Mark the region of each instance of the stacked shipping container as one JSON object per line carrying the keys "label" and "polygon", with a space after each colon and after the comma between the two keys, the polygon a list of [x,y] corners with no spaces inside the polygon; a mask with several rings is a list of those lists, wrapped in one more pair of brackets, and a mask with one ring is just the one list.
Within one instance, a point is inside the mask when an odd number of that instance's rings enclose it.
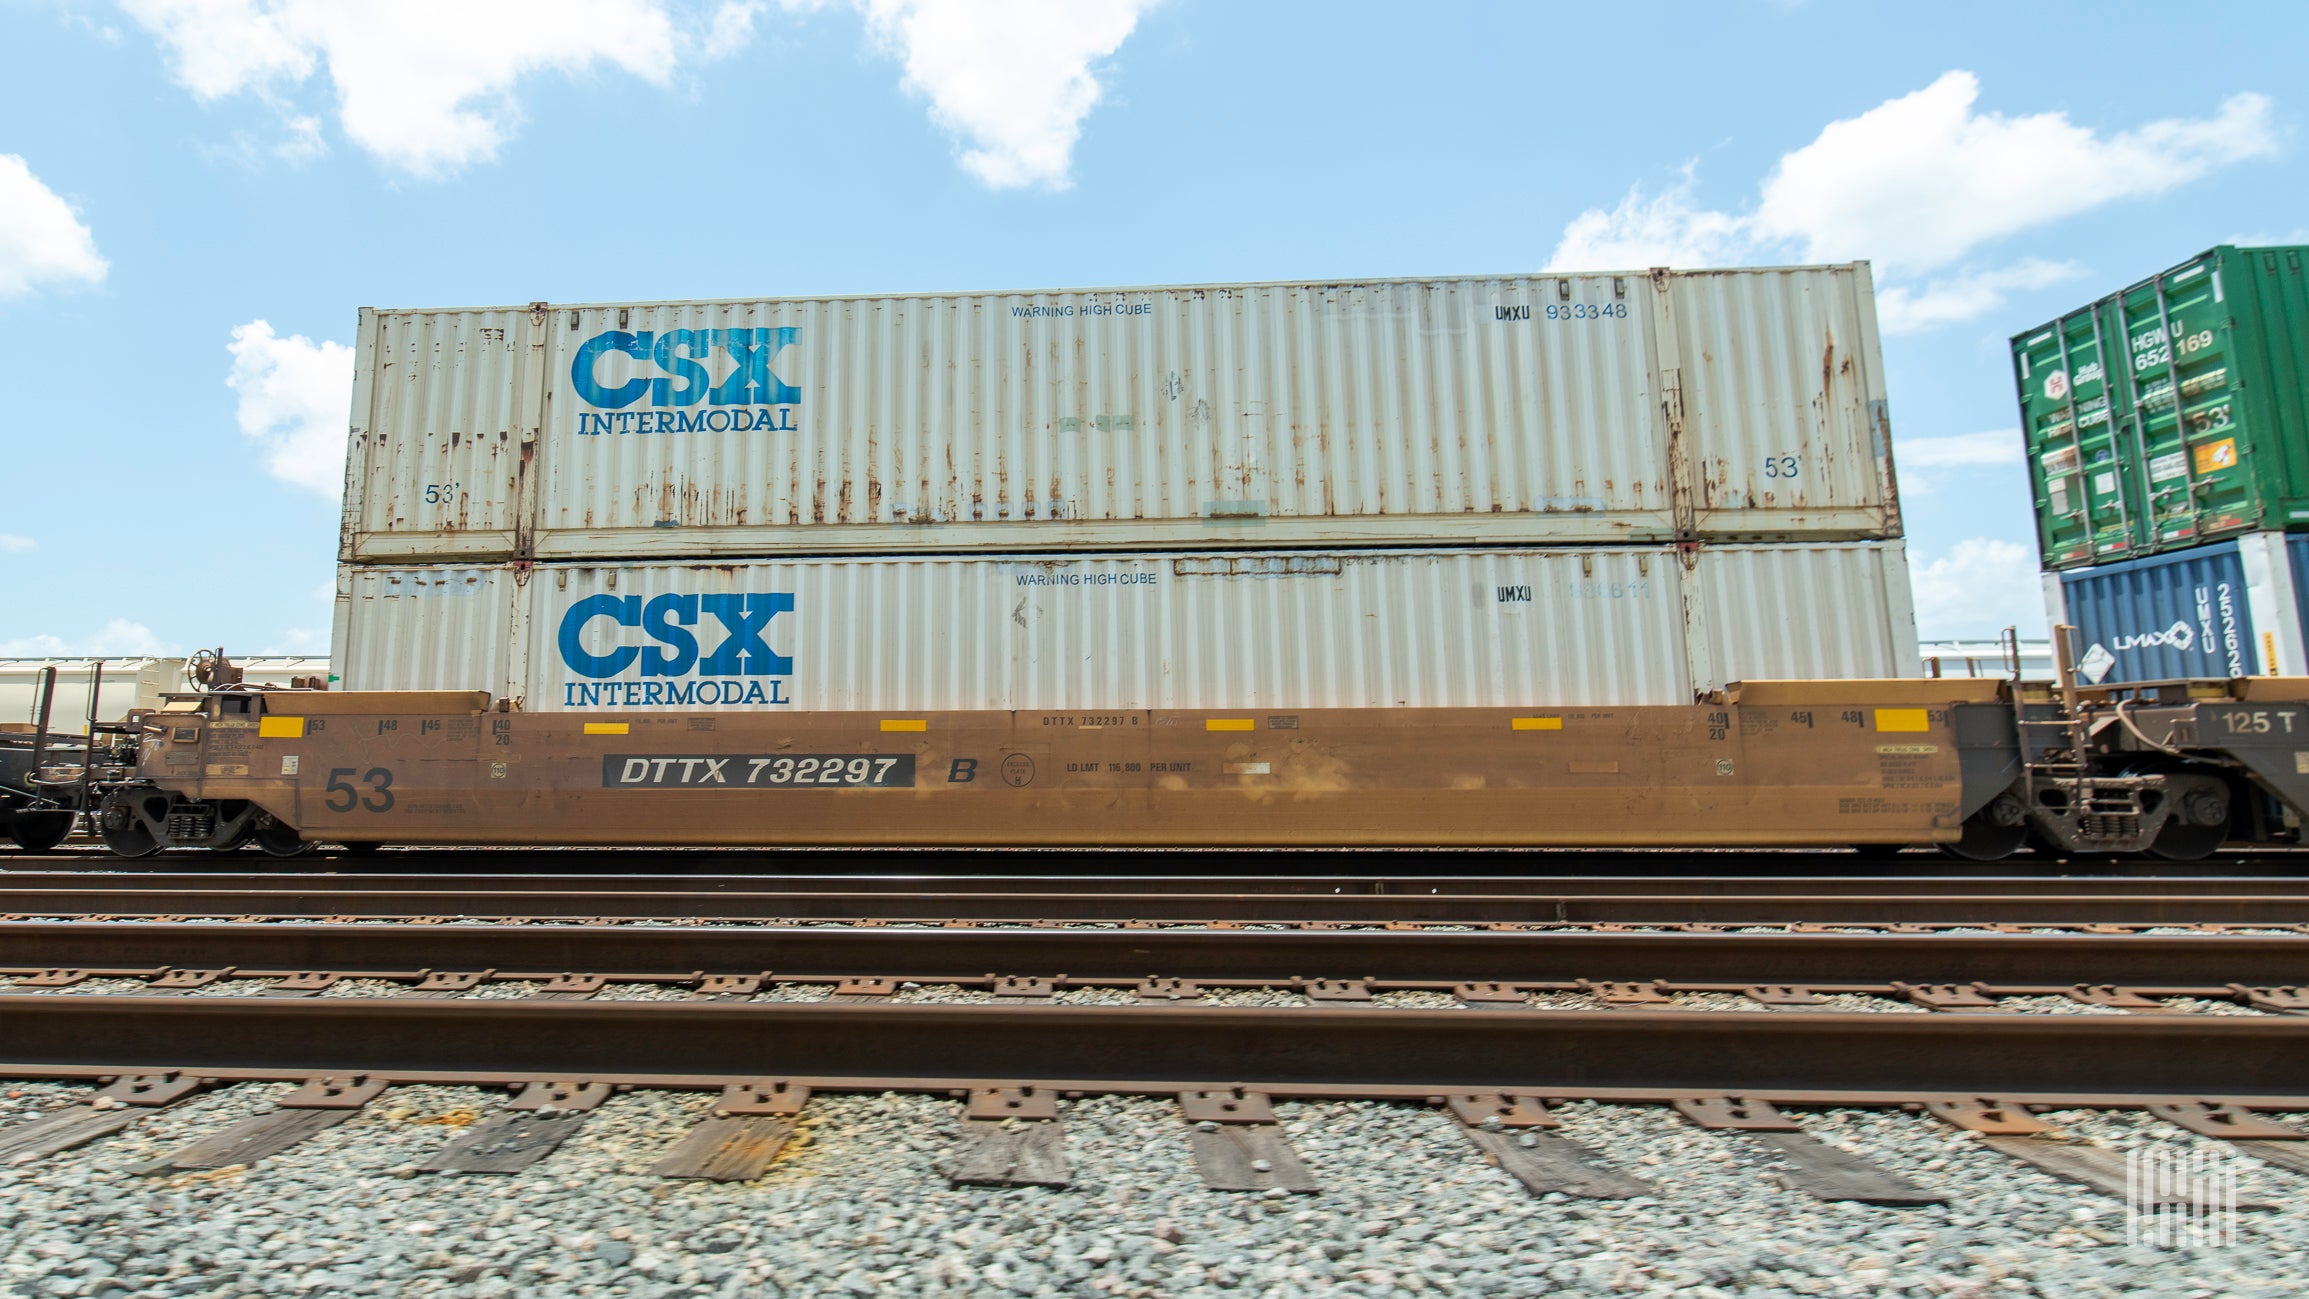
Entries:
{"label": "stacked shipping container", "polygon": [[363,311],[342,546],[336,654],[347,687],[481,687],[545,708],[728,706],[992,708],[1681,701],[1740,676],[1908,675],[1916,661],[1869,275],[1854,265],[1770,270],[408,312]]}
{"label": "stacked shipping container", "polygon": [[2309,667],[2297,581],[2302,553],[2286,532],[2309,527],[2309,283],[2300,247],[2246,249],[2223,245],[2013,339],[2013,353],[2051,618],[2081,628],[2079,671],[2091,683],[2305,672]]}

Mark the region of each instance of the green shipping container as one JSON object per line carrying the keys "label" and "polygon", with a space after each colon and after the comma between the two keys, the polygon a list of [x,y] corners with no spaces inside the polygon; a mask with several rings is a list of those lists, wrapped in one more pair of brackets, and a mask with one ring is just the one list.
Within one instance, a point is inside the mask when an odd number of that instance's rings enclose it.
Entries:
{"label": "green shipping container", "polygon": [[2309,530],[2309,286],[2302,247],[2242,248],[2224,245],[2011,340],[2042,555],[2049,570],[2179,550],[2225,536],[2259,530]]}

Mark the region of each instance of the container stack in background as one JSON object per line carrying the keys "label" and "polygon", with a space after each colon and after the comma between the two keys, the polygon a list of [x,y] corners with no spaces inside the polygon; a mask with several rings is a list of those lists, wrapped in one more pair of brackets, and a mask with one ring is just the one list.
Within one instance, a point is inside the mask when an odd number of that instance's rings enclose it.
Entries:
{"label": "container stack in background", "polygon": [[2309,673],[2304,630],[2309,571],[2309,286],[2302,263],[2309,247],[2219,247],[2013,339],[2014,364],[2031,473],[2049,616],[2079,627],[2078,677],[2093,684]]}
{"label": "container stack in background", "polygon": [[347,689],[478,688],[548,709],[1075,709],[1684,703],[1733,679],[1914,676],[1917,654],[1869,272],[1859,264],[1786,269],[416,311],[362,312],[332,665]]}

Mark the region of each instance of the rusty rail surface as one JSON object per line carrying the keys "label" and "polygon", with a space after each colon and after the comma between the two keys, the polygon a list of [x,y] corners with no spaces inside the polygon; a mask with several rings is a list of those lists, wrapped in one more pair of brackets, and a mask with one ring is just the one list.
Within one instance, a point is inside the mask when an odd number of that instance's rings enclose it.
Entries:
{"label": "rusty rail surface", "polygon": [[96,878],[44,873],[0,876],[0,916],[539,917],[777,921],[831,920],[1048,922],[1579,924],[2213,924],[2289,926],[2309,924],[2309,884],[2271,880],[1664,880],[1343,879],[1317,888],[1299,879],[808,879],[612,877],[580,880],[495,876],[458,877],[121,875]]}
{"label": "rusty rail surface", "polygon": [[[1830,858],[1845,868],[1837,873],[1786,872],[1778,875],[1513,874],[1377,873],[1349,869],[1361,863],[1343,861],[1330,874],[1192,873],[1180,869],[1149,875],[1012,871],[948,874],[921,870],[879,873],[729,873],[710,851],[684,855],[685,872],[564,873],[512,868],[529,857],[501,851],[470,862],[493,870],[442,869],[432,858],[407,853],[425,869],[380,871],[378,859],[309,858],[286,859],[268,870],[250,870],[251,857],[161,856],[150,869],[75,870],[56,857],[0,856],[0,896],[19,890],[163,891],[178,888],[360,892],[393,891],[655,893],[778,895],[793,893],[1003,893],[1260,895],[1265,896],[1721,896],[1846,895],[1863,897],[2010,896],[2140,897],[2173,894],[2232,897],[2309,895],[2309,876],[2204,874],[2165,869],[2125,875],[2047,875],[2022,873],[1854,874],[1850,857]],[[1190,854],[1173,868],[1195,865]]]}
{"label": "rusty rail surface", "polygon": [[0,971],[234,969],[245,971],[413,971],[427,969],[616,973],[654,978],[707,973],[829,978],[877,976],[946,981],[1006,975],[1116,980],[1164,977],[1212,980],[1379,979],[1448,986],[1461,981],[1679,980],[1750,984],[1997,982],[2055,987],[2080,983],[2183,985],[2296,985],[2309,967],[2309,935],[2046,932],[1928,933],[1801,933],[1146,928],[972,925],[931,929],[841,925],[260,923],[123,920],[0,922]]}
{"label": "rusty rail surface", "polygon": [[697,1086],[773,1075],[821,1088],[931,1089],[1006,1078],[1066,1090],[1162,1092],[1189,1085],[1242,1084],[1273,1092],[1415,1096],[1447,1089],[1502,1088],[1547,1095],[1657,1097],[1724,1090],[1778,1099],[1956,1096],[2141,1098],[2194,1095],[2268,1106],[2309,1094],[2309,1017],[1528,1012],[1488,1013],[1361,1008],[1277,1011],[1208,1007],[967,1006],[390,999],[281,999],[0,995],[0,1074],[25,1077],[181,1070],[218,1078],[364,1074],[406,1082],[545,1078]]}
{"label": "rusty rail surface", "polygon": [[1841,895],[1738,898],[1711,896],[1285,896],[1193,894],[948,893],[936,890],[907,894],[795,893],[768,895],[554,892],[499,894],[459,890],[401,890],[359,893],[185,888],[147,891],[61,890],[0,892],[0,916],[129,916],[439,918],[760,921],[873,921],[918,924],[958,921],[1072,924],[1109,922],[1331,924],[1781,925],[1797,924],[2245,926],[2298,927],[2309,925],[2309,895],[2233,897],[2184,894],[2113,898],[1998,895],[1907,898]]}
{"label": "rusty rail surface", "polygon": [[859,876],[1102,877],[1127,890],[1133,877],[1262,878],[1324,887],[1336,879],[1495,879],[1504,881],[1622,878],[1632,882],[1753,877],[1883,877],[1915,881],[2032,876],[2041,880],[2130,882],[2144,872],[2167,878],[2238,875],[2297,881],[2309,877],[2309,849],[2260,846],[2191,863],[2135,858],[2072,858],[2030,851],[1990,864],[1958,861],[1931,849],[1876,849],[1284,848],[918,848],[477,848],[442,846],[390,849],[361,855],[333,849],[275,863],[253,853],[174,852],[138,862],[121,859],[93,846],[37,855],[0,851],[0,880],[25,873],[97,871],[119,878],[153,871],[353,871],[378,874],[684,876],[854,879]]}

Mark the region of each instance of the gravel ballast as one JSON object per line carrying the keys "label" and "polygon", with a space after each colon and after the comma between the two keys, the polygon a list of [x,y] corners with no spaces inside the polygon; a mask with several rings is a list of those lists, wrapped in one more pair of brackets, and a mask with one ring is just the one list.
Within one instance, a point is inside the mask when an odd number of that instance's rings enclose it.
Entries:
{"label": "gravel ballast", "polygon": [[[2244,1163],[2238,1191],[2284,1207],[2243,1212],[2234,1246],[2167,1250],[2125,1244],[2123,1203],[2017,1163],[1958,1131],[1898,1110],[1804,1111],[1810,1133],[1951,1197],[1949,1205],[1894,1209],[1818,1201],[1780,1185],[1769,1148],[1750,1135],[1700,1131],[1664,1108],[1577,1103],[1560,1108],[1564,1133],[1656,1189],[1623,1202],[1534,1197],[1483,1158],[1451,1121],[1427,1107],[1372,1103],[1279,1103],[1284,1130],[1323,1188],[1315,1195],[1216,1193],[1200,1187],[1175,1105],[1155,1098],[1092,1097],[1063,1106],[1070,1189],[950,1187],[945,1179],[961,1107],[943,1096],[825,1094],[812,1100],[786,1153],[755,1183],[721,1184],[657,1179],[648,1169],[712,1105],[710,1095],[643,1091],[614,1096],[550,1157],[514,1177],[415,1173],[440,1147],[506,1101],[502,1090],[397,1087],[353,1119],[257,1166],[141,1177],[125,1171],[239,1118],[264,1112],[285,1086],[246,1084],[194,1097],[80,1149],[0,1172],[0,1294],[29,1296],[452,1295],[1206,1296],[1648,1294],[1699,1296],[2297,1295],[2309,1240],[2309,1178]],[[2192,1149],[2204,1141],[2136,1113],[2075,1111],[2043,1116],[2067,1136],[2111,1147]],[[0,1089],[0,1120],[14,1122],[89,1089],[24,1083]]]}

